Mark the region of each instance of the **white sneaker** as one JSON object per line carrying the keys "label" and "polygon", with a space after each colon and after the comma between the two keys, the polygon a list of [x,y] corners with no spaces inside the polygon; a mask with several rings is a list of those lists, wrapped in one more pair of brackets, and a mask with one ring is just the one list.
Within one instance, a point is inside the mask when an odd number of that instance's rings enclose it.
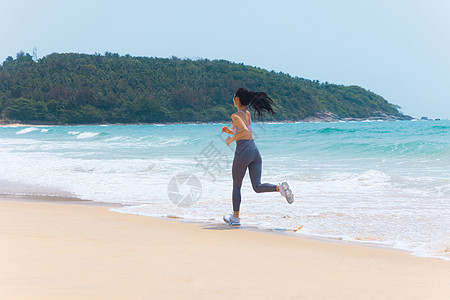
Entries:
{"label": "white sneaker", "polygon": [[292,191],[289,187],[289,185],[285,182],[284,182],[279,185],[279,190],[282,196],[285,197],[288,203],[291,204],[294,202],[294,196]]}
{"label": "white sneaker", "polygon": [[228,225],[233,226],[238,226],[242,225],[240,223],[240,218],[237,218],[232,215],[234,214],[232,214],[231,213],[229,217],[225,216],[223,216],[223,219]]}

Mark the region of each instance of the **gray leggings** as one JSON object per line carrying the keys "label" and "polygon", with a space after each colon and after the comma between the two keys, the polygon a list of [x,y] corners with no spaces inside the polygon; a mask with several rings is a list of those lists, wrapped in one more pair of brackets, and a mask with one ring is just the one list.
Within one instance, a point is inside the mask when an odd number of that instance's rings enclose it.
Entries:
{"label": "gray leggings", "polygon": [[253,188],[256,193],[271,192],[275,192],[277,186],[269,183],[261,183],[262,159],[254,140],[238,140],[236,143],[236,149],[232,167],[233,185],[232,202],[233,200],[233,211],[239,211],[241,200],[241,194],[240,192],[243,179],[248,166],[251,181]]}

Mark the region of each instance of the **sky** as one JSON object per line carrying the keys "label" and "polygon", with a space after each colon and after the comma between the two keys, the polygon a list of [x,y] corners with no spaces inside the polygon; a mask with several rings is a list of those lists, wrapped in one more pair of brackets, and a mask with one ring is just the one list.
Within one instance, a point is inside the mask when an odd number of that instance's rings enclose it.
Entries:
{"label": "sky", "polygon": [[418,118],[422,117],[450,119],[450,17],[450,0],[313,0],[301,0],[255,1],[237,0],[217,1],[213,0],[101,1],[1,0],[0,37],[0,64],[9,56],[16,57],[16,52],[23,51],[31,54],[36,46],[38,58],[54,53],[66,53],[71,52],[92,54],[110,52],[135,56],[222,59],[284,73],[308,79],[344,85],[357,85],[380,95],[390,102],[400,106],[403,113]]}

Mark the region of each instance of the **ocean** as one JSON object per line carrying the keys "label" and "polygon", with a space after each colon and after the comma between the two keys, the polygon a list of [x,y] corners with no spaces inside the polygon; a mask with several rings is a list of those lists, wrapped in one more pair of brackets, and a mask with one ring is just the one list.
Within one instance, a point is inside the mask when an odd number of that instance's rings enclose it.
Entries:
{"label": "ocean", "polygon": [[[450,260],[450,120],[433,121],[395,121],[316,123],[253,123],[254,139],[263,159],[262,182],[277,184],[286,180],[295,194],[295,202],[290,206],[279,193],[255,193],[252,189],[248,173],[244,177],[242,190],[241,219],[242,227],[285,232],[291,235],[326,238],[384,246],[405,250],[416,256],[433,257]],[[0,195],[73,197],[98,202],[122,204],[112,210],[124,213],[173,218],[204,223],[222,223],[222,216],[230,214],[232,186],[231,167],[234,155],[235,143],[227,146],[224,140],[227,135],[221,132],[221,127],[228,124],[157,124],[153,125],[51,126],[17,127],[0,127]]]}

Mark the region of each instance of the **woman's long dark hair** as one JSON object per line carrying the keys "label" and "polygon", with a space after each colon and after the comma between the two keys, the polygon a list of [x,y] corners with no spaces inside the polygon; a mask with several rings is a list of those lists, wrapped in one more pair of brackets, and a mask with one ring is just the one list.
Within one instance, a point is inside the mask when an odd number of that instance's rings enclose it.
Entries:
{"label": "woman's long dark hair", "polygon": [[273,100],[264,92],[257,92],[249,91],[245,88],[240,88],[236,91],[235,96],[239,98],[241,105],[245,106],[250,105],[254,110],[254,115],[256,114],[259,119],[263,112],[268,112],[274,115],[275,113],[272,107],[274,104]]}

